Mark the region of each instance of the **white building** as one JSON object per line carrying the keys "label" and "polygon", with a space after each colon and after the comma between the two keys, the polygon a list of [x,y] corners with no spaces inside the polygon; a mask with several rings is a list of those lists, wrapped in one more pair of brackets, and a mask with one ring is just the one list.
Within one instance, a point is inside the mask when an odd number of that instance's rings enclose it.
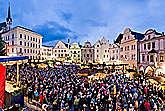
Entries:
{"label": "white building", "polygon": [[4,33],[2,35],[3,40],[7,43],[7,55],[10,56],[16,56],[20,55],[25,56],[29,56],[29,59],[40,59],[41,53],[42,40],[42,36],[39,34],[31,30],[20,26],[17,26],[11,29],[11,30]]}
{"label": "white building", "polygon": [[103,63],[104,61],[106,63],[110,61],[110,52],[109,47],[110,49],[110,44],[108,40],[107,41],[105,37],[101,38],[103,39],[97,41],[94,45],[95,51],[93,52],[95,52],[94,56],[95,58],[95,62]]}
{"label": "white building", "polygon": [[67,59],[69,55],[69,44],[65,44],[64,42],[60,41],[58,41],[55,45],[55,47],[53,49],[53,53],[54,59],[58,60],[62,60],[62,61]]}
{"label": "white building", "polygon": [[72,43],[69,49],[69,55],[70,59],[74,62],[79,63],[81,62],[81,46],[77,43]]}
{"label": "white building", "polygon": [[114,43],[110,45],[110,62],[112,63],[116,63],[120,61],[120,47],[118,43]]}
{"label": "white building", "polygon": [[42,52],[41,59],[44,60],[53,60],[53,47],[49,46],[44,46],[43,44],[42,48]]}

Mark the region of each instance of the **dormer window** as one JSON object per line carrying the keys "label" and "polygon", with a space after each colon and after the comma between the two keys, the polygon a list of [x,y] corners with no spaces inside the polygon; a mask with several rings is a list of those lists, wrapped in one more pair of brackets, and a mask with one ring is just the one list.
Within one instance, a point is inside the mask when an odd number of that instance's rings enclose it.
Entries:
{"label": "dormer window", "polygon": [[148,39],[150,39],[150,35],[148,35]]}
{"label": "dormer window", "polygon": [[96,46],[99,47],[99,45]]}

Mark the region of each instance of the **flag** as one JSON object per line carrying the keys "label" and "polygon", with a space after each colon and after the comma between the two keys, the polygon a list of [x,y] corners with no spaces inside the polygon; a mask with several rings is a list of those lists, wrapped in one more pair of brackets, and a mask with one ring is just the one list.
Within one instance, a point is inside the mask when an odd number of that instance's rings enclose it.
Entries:
{"label": "flag", "polygon": [[6,67],[1,64],[0,65],[0,108],[4,108],[4,104],[5,90],[5,83],[6,71]]}

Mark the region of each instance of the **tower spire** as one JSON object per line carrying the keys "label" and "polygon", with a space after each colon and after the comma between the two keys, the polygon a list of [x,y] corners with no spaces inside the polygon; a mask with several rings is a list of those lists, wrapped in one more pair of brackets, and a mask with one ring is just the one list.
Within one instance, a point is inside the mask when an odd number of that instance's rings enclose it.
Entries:
{"label": "tower spire", "polygon": [[9,31],[10,29],[11,24],[12,26],[12,21],[10,9],[10,1],[9,1],[8,14],[6,20],[8,27]]}

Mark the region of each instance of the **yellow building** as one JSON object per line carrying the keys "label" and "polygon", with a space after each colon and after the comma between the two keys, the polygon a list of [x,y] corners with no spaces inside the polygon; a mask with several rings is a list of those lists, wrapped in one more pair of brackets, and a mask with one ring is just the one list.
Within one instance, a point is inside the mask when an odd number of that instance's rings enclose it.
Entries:
{"label": "yellow building", "polygon": [[70,45],[72,46],[69,48],[69,56],[73,62],[80,63],[81,61],[81,47],[78,43],[74,43]]}

